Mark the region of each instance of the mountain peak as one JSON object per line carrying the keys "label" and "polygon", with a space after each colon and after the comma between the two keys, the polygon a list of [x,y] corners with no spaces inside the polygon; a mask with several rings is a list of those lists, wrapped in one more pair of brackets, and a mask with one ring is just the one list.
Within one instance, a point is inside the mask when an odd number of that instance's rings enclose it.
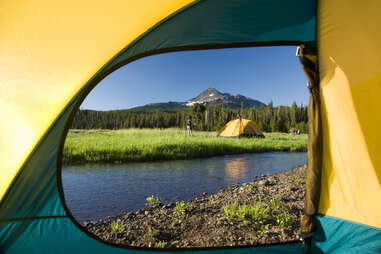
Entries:
{"label": "mountain peak", "polygon": [[192,106],[192,105],[197,103],[200,104],[205,104],[214,101],[218,100],[223,99],[224,95],[214,88],[209,88],[205,90],[200,94],[196,97],[189,100],[186,104],[188,106]]}
{"label": "mountain peak", "polygon": [[196,97],[191,99],[186,102],[186,106],[192,106],[197,103],[198,104],[203,104],[207,106],[225,105],[229,107],[236,108],[240,108],[243,102],[245,107],[258,107],[262,104],[265,105],[261,102],[239,94],[235,95],[232,95],[228,93],[220,93],[217,89],[213,88],[208,88]]}
{"label": "mountain peak", "polygon": [[201,96],[201,97],[205,96],[208,97],[206,96],[213,97],[217,97],[223,94],[216,89],[214,88],[209,88],[205,90],[198,96],[196,98]]}
{"label": "mountain peak", "polygon": [[216,93],[220,93],[217,89],[213,88],[208,88],[203,92],[207,92],[211,93],[215,92]]}
{"label": "mountain peak", "polygon": [[135,111],[140,110],[151,110],[158,109],[171,111],[182,108],[186,110],[186,106],[192,106],[195,104],[202,104],[206,106],[217,106],[222,105],[225,107],[239,109],[243,103],[244,107],[250,107],[259,108],[260,106],[265,104],[257,100],[252,99],[240,94],[234,95],[229,94],[231,93],[222,93],[215,88],[207,88],[196,97],[189,100],[185,102],[170,102],[156,103],[148,104],[144,106],[134,108]]}

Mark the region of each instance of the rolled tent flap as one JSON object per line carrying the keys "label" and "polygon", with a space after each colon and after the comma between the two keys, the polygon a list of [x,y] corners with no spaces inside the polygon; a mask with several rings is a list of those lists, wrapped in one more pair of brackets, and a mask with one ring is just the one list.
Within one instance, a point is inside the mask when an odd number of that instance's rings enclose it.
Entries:
{"label": "rolled tent flap", "polygon": [[301,219],[301,226],[302,236],[306,237],[316,230],[316,226],[313,217],[318,211],[318,207],[320,198],[321,180],[322,156],[322,128],[320,110],[319,76],[318,74],[317,55],[317,51],[315,42],[310,44],[305,44],[299,47],[297,53],[303,68],[309,80],[308,87],[310,92],[309,111],[309,130],[308,153],[308,163],[306,175],[306,188],[305,213]]}

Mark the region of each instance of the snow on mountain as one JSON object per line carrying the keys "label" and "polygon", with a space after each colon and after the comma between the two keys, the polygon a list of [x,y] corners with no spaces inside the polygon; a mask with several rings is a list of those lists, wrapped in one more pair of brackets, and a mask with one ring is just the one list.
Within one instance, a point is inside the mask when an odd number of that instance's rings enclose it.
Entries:
{"label": "snow on mountain", "polygon": [[199,104],[203,104],[207,106],[209,105],[213,106],[223,104],[232,107],[236,108],[241,106],[242,101],[245,107],[260,107],[261,104],[266,105],[258,100],[254,100],[245,96],[239,94],[235,95],[232,95],[228,93],[220,93],[217,89],[213,88],[208,88],[196,97],[191,99],[186,102],[186,106],[192,106],[197,103]]}

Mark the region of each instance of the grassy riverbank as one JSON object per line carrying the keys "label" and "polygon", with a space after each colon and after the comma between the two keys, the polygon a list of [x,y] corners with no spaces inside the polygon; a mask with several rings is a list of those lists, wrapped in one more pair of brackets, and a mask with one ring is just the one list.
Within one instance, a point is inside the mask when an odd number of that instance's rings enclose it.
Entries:
{"label": "grassy riverbank", "polygon": [[282,133],[265,133],[266,137],[262,139],[252,138],[217,138],[217,132],[193,132],[193,136],[188,137],[185,130],[174,128],[168,129],[136,129],[114,130],[70,130],[65,142],[63,157],[63,164],[72,164],[92,162],[118,163],[136,161],[145,161],[185,159],[223,155],[229,154],[252,153],[279,151],[307,151],[307,141],[308,139],[306,134],[292,137],[288,134]]}

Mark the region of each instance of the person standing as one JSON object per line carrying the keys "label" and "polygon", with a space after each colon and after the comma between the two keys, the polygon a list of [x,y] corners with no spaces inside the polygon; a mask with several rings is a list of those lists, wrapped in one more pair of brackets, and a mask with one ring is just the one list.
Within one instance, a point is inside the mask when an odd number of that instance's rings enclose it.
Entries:
{"label": "person standing", "polygon": [[191,136],[192,135],[192,131],[193,127],[192,124],[192,120],[191,116],[189,116],[187,122],[187,128],[188,136]]}

